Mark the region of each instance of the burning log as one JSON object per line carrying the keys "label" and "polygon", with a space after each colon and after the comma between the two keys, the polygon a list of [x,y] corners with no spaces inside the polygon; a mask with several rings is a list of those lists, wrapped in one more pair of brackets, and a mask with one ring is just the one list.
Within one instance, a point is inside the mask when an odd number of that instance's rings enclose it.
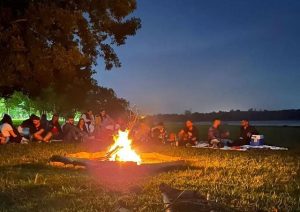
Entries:
{"label": "burning log", "polygon": [[117,146],[108,152],[106,154],[104,158],[104,160],[109,160],[112,156],[113,155],[117,153],[121,148],[122,150],[122,147],[118,145],[119,146]]}

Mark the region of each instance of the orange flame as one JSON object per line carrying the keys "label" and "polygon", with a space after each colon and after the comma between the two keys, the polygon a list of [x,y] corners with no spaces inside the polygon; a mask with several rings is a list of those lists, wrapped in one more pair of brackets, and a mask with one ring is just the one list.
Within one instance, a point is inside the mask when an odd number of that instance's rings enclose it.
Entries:
{"label": "orange flame", "polygon": [[139,166],[141,163],[141,159],[139,155],[133,150],[131,146],[132,142],[133,141],[128,138],[129,131],[128,130],[124,131],[119,130],[118,135],[114,136],[114,139],[115,143],[110,147],[109,152],[116,150],[111,156],[109,159],[111,161],[131,161],[136,162]]}

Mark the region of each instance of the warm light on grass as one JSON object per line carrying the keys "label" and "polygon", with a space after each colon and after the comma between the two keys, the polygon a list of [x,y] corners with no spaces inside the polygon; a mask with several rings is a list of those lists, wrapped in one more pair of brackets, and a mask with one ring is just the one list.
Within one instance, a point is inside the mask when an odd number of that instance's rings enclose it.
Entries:
{"label": "warm light on grass", "polygon": [[[165,183],[179,189],[192,189],[205,196],[209,195],[211,200],[215,200],[224,205],[243,211],[271,211],[276,209],[280,211],[299,211],[300,207],[299,195],[300,191],[300,158],[298,152],[286,151],[282,152],[270,151],[226,152],[217,150],[184,148],[178,148],[167,146],[149,146],[139,147],[139,151],[150,153],[154,152],[164,155],[186,159],[189,163],[188,169],[170,171],[156,175],[140,186],[141,192],[137,193],[132,192],[125,196],[126,207],[132,210],[142,208],[146,211],[163,211],[162,198],[158,188],[159,183]],[[87,151],[85,145],[63,144],[53,144],[46,145],[36,144],[22,145],[7,145],[1,146],[0,151],[1,158],[0,163],[0,199],[1,197],[0,208],[4,210],[18,211],[22,210],[29,211],[60,210],[87,211],[95,210],[102,211],[113,211],[117,206],[121,194],[107,190],[93,178],[88,171],[48,166],[47,162],[52,155],[63,155],[76,152]],[[142,160],[156,160],[158,155],[152,154],[145,158],[141,153]],[[170,158],[161,158],[168,161]]]}

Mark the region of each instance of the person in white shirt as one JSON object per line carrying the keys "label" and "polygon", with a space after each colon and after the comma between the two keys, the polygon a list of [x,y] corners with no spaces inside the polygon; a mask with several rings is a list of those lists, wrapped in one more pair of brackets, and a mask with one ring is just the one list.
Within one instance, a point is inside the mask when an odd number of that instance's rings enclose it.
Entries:
{"label": "person in white shirt", "polygon": [[0,122],[0,127],[1,137],[2,135],[1,143],[5,144],[9,142],[15,142],[20,143],[22,138],[19,134],[18,131],[14,128],[11,117],[7,114],[4,114],[4,115],[1,121]]}

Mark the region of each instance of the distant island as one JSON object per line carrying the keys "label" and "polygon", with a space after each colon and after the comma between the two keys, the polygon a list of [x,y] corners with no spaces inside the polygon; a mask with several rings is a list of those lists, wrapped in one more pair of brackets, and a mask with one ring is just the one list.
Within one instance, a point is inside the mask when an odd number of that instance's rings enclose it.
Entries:
{"label": "distant island", "polygon": [[158,121],[181,122],[190,119],[196,122],[205,121],[211,121],[216,118],[219,118],[224,121],[238,121],[244,119],[248,119],[252,121],[264,121],[287,120],[300,120],[300,109],[278,110],[274,111],[262,110],[249,109],[248,111],[234,110],[205,113],[193,112],[187,110],[182,114],[160,114],[147,116],[148,118],[153,119]]}

